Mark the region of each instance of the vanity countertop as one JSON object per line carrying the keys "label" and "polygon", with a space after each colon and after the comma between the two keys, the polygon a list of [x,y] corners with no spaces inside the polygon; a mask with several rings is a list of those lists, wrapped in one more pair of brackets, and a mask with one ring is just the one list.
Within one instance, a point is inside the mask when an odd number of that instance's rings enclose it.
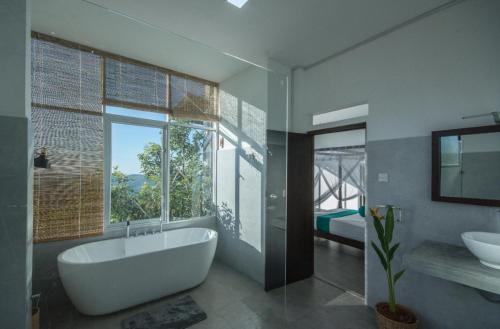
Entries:
{"label": "vanity countertop", "polygon": [[465,247],[457,246],[439,242],[429,241],[424,241],[423,243],[404,256],[404,262],[407,267],[415,271],[475,288],[497,294],[500,294],[500,270],[493,269],[482,265],[476,257],[469,252]]}

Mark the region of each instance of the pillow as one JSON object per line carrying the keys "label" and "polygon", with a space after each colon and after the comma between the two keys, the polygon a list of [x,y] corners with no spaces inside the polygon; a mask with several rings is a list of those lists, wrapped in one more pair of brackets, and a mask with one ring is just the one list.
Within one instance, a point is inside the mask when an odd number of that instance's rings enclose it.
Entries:
{"label": "pillow", "polygon": [[358,211],[361,216],[364,217],[365,217],[365,206],[361,206]]}

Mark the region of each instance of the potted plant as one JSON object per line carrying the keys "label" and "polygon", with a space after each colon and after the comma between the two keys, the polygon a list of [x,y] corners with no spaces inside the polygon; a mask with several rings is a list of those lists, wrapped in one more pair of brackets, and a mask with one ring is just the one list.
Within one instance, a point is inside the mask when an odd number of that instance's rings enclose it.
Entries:
{"label": "potted plant", "polygon": [[388,288],[388,302],[381,302],[376,305],[376,311],[377,321],[379,329],[416,329],[418,325],[418,320],[415,314],[407,308],[396,303],[395,290],[395,285],[405,272],[405,269],[393,274],[392,261],[396,252],[399,247],[399,243],[392,244],[394,227],[394,212],[393,207],[389,206],[385,216],[380,215],[378,208],[371,208],[370,211],[373,218],[374,225],[379,241],[380,247],[372,240],[371,244],[379,258],[382,265],[386,273]]}

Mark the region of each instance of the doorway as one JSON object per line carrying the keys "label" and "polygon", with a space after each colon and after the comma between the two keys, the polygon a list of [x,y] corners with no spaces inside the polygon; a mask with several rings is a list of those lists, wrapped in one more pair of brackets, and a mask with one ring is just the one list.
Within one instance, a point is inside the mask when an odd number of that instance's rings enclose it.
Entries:
{"label": "doorway", "polygon": [[361,297],[365,296],[365,236],[366,224],[365,215],[366,193],[366,123],[310,132],[314,137],[314,212],[312,216],[314,228],[314,276],[345,291],[353,293]]}

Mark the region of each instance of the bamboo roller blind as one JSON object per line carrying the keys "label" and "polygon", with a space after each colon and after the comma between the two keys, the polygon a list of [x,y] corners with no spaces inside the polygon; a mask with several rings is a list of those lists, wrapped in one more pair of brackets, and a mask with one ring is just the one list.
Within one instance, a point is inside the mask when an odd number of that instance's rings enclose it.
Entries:
{"label": "bamboo roller blind", "polygon": [[218,121],[217,84],[180,73],[140,62],[41,34],[32,33],[32,121],[34,133],[34,149],[38,150],[43,147],[47,148],[51,165],[50,169],[35,168],[34,179],[34,242],[68,239],[103,234],[103,178],[104,156],[102,114],[104,105],[119,106],[141,110],[168,113],[176,119]]}

